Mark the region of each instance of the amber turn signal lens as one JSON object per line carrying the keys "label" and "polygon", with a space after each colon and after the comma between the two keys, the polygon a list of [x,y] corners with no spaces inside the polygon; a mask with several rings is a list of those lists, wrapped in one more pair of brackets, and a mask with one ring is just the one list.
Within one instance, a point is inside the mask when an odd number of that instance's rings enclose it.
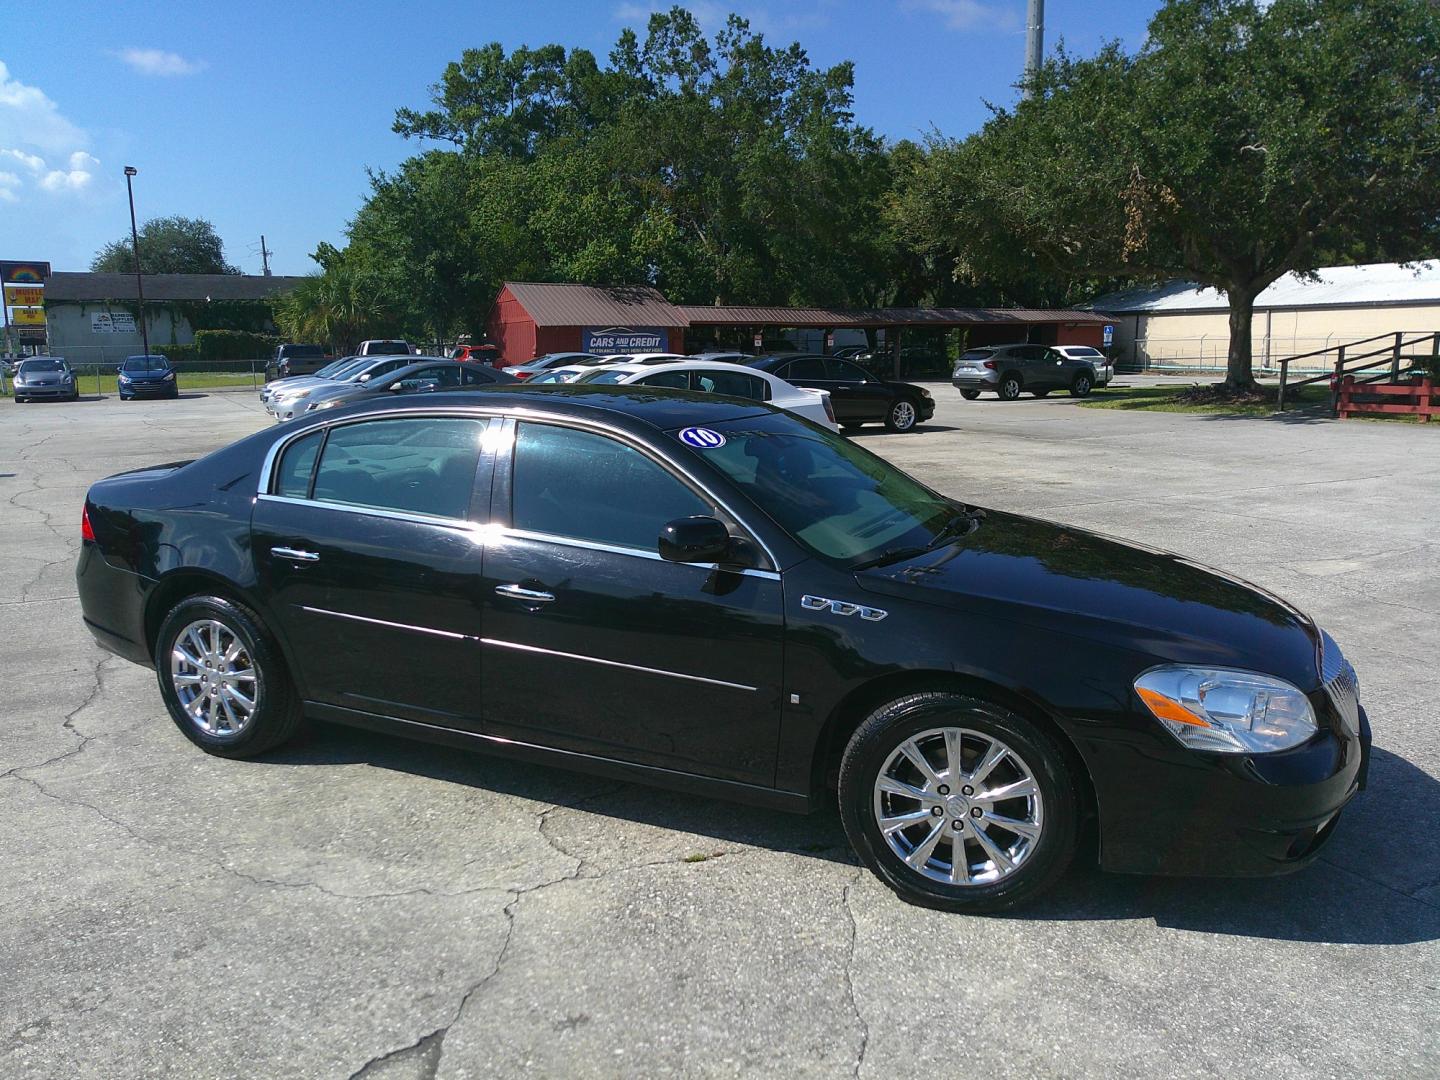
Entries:
{"label": "amber turn signal lens", "polygon": [[1211,728],[1211,724],[1186,708],[1155,691],[1144,687],[1137,687],[1136,691],[1154,715],[1160,719],[1202,727]]}

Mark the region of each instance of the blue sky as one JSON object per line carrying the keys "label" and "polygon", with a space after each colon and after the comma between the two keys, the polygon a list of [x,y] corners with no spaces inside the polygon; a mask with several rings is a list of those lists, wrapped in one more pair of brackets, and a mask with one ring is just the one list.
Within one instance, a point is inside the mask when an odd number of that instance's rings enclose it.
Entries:
{"label": "blue sky", "polygon": [[[129,232],[122,166],[137,166],[136,197],[139,218],[178,214],[214,221],[230,260],[249,273],[260,272],[259,237],[264,232],[277,273],[307,273],[316,268],[307,256],[321,240],[343,243],[343,228],[367,191],[366,169],[390,167],[416,149],[389,130],[397,106],[424,106],[445,64],[467,47],[498,39],[508,47],[556,42],[606,55],[624,25],[642,29],[653,4],[645,0],[523,0],[516,4],[451,0],[382,3],[369,0],[148,3],[0,4],[0,259],[49,259],[57,270],[84,270],[100,246]],[[932,127],[960,136],[984,123],[987,101],[1009,105],[1023,56],[1024,0],[737,0],[733,5],[704,0],[688,6],[712,30],[734,9],[774,41],[799,40],[817,66],[853,59],[857,119],[891,138],[917,137]],[[1062,36],[1073,52],[1089,53],[1110,37],[1138,47],[1157,0],[1048,0],[1046,49]]]}

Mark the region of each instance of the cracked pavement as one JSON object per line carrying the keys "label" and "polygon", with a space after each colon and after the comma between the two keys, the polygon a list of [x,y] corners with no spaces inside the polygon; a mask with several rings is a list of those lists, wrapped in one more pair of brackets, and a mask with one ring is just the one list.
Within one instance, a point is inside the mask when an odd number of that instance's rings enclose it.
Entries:
{"label": "cracked pavement", "polygon": [[72,575],[81,500],[89,481],[123,469],[192,456],[266,425],[253,394],[189,395],[176,402],[0,405],[0,956],[0,1076],[199,1077],[786,1076],[871,1077],[971,1070],[991,1076],[1410,1076],[1440,1073],[1440,744],[1435,703],[1440,686],[1440,430],[1298,416],[1279,421],[1078,409],[1069,399],[965,403],[942,383],[936,420],[923,435],[860,434],[861,441],[950,494],[1180,551],[1274,589],[1317,617],[1343,645],[1359,672],[1376,739],[1371,788],[1347,812],[1321,862],[1295,877],[1257,881],[1173,881],[1110,877],[1080,866],[1034,908],[1003,918],[964,918],[905,906],[853,862],[834,813],[798,818],[321,725],[262,761],[206,758],[171,726],[150,673],[100,651],[82,628]]}

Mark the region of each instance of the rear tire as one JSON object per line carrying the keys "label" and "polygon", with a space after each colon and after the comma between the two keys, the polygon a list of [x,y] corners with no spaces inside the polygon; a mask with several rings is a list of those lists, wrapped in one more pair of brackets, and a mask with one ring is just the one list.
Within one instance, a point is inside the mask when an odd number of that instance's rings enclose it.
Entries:
{"label": "rear tire", "polygon": [[1071,397],[1083,398],[1088,396],[1093,388],[1093,381],[1090,375],[1086,373],[1081,373],[1074,381],[1069,391]]}
{"label": "rear tire", "polygon": [[1008,374],[1002,378],[997,390],[998,396],[1004,401],[1014,401],[1018,399],[1022,391],[1022,384],[1018,375]]}
{"label": "rear tire", "polygon": [[217,596],[200,595],[182,600],[168,612],[157,635],[155,651],[157,678],[171,718],[186,737],[208,753],[226,758],[245,758],[260,754],[292,738],[303,720],[303,705],[280,653],[258,616],[245,606]]}
{"label": "rear tire", "polygon": [[[845,831],[862,862],[906,902],[953,912],[994,912],[1023,903],[1047,889],[1064,873],[1076,850],[1080,814],[1075,778],[1056,739],[1029,719],[983,699],[951,691],[924,691],[894,699],[874,710],[851,738],[841,761],[838,802]],[[916,749],[927,767],[923,773],[905,748]],[[988,797],[1003,790],[1021,793]]]}
{"label": "rear tire", "polygon": [[964,399],[972,401],[978,399],[980,396],[980,391],[976,390],[962,390],[961,394]]}

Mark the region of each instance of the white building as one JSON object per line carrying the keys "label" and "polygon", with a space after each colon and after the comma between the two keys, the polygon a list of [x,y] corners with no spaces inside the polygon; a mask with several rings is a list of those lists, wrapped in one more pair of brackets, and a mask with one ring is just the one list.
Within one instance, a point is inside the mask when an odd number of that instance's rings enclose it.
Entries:
{"label": "white building", "polygon": [[[1279,359],[1402,331],[1407,338],[1440,331],[1440,260],[1407,265],[1390,263],[1319,269],[1319,280],[1306,280],[1292,274],[1281,278],[1257,297],[1252,328],[1252,353],[1257,370],[1274,368]],[[1159,287],[1129,290],[1102,296],[1086,306],[1115,318],[1115,355],[1122,368],[1224,369],[1228,345],[1228,309],[1223,292],[1188,282],[1172,282]],[[1329,368],[1334,354],[1311,362],[1318,368]],[[1372,349],[1385,345],[1379,340],[1361,348]]]}

